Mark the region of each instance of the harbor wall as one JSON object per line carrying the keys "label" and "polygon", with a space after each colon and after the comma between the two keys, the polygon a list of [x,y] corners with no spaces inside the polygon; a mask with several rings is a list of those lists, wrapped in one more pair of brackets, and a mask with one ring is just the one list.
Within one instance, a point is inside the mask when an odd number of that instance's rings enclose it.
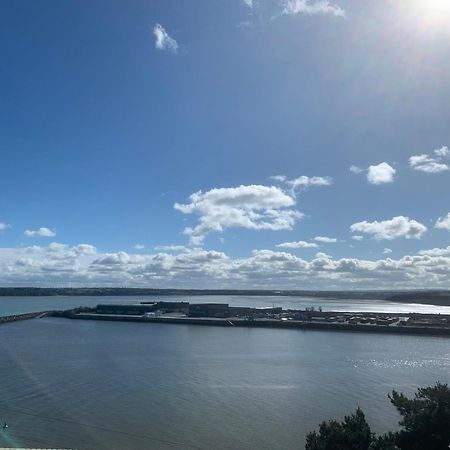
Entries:
{"label": "harbor wall", "polygon": [[0,325],[7,323],[24,320],[29,320],[46,316],[50,314],[50,312],[48,311],[40,311],[42,312],[27,313],[23,314],[19,314],[7,316],[0,317]]}
{"label": "harbor wall", "polygon": [[260,319],[251,321],[247,320],[239,319],[199,318],[183,317],[184,318],[168,317],[164,317],[150,318],[138,316],[124,316],[110,315],[90,314],[85,313],[68,316],[72,319],[88,320],[124,321],[131,322],[176,324],[229,327],[268,328],[295,329],[304,330],[316,330],[381,333],[402,334],[429,335],[450,336],[450,328],[406,326],[365,325],[353,324],[319,323],[290,320],[284,321],[273,319]]}

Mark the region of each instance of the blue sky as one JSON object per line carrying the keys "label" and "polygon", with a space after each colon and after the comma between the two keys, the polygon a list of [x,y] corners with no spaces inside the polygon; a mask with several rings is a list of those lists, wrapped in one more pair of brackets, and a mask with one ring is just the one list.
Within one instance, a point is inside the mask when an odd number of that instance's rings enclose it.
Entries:
{"label": "blue sky", "polygon": [[450,6],[444,1],[277,0],[119,1],[14,1],[3,1],[0,10],[0,124],[1,175],[0,180],[0,285],[115,285],[169,287],[373,288],[450,287],[450,151],[450,26]]}

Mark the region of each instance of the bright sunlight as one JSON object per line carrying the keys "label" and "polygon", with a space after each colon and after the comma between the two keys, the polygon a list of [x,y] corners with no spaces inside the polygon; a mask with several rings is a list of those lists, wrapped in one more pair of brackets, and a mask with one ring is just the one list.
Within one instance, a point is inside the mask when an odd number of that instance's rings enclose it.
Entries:
{"label": "bright sunlight", "polygon": [[416,0],[414,8],[417,15],[420,19],[421,23],[428,28],[435,28],[450,24],[450,0]]}

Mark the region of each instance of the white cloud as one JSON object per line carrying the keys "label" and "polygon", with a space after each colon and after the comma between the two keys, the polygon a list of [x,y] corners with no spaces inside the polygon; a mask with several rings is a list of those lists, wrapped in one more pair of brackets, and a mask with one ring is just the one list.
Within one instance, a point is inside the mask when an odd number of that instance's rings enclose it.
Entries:
{"label": "white cloud", "polygon": [[330,260],[332,257],[326,253],[324,252],[319,252],[315,254],[315,257],[317,261],[322,260]]}
{"label": "white cloud", "polygon": [[37,237],[52,237],[56,236],[56,233],[48,228],[44,227],[42,227],[37,230],[25,230],[24,233],[25,236],[30,237],[36,238]]}
{"label": "white cloud", "polygon": [[245,5],[250,8],[253,8],[253,0],[242,0]]}
{"label": "white cloud", "polygon": [[367,171],[366,175],[367,179],[370,184],[379,185],[393,182],[396,171],[392,166],[385,162],[383,162],[377,165],[370,165],[367,169],[363,169],[355,165],[351,165],[349,169],[352,173],[356,174],[360,174]]}
{"label": "white cloud", "polygon": [[286,181],[287,177],[284,175],[273,175],[275,176],[270,176],[269,178],[275,181],[283,182]]}
{"label": "white cloud", "polygon": [[304,241],[295,241],[293,242],[287,242],[281,243],[276,245],[276,247],[281,248],[290,248],[294,249],[303,248],[317,248],[318,246],[317,244]]}
{"label": "white cloud", "polygon": [[128,264],[134,261],[139,261],[136,255],[130,255],[124,251],[120,251],[116,253],[108,253],[101,256],[93,261],[92,264],[95,265],[109,267],[110,270],[116,270],[117,267]]}
{"label": "white cloud", "polygon": [[324,236],[317,236],[313,238],[315,239],[313,240],[323,243],[335,243],[339,240],[335,238],[332,238]]}
{"label": "white cloud", "polygon": [[439,157],[445,157],[450,155],[450,151],[447,146],[441,146],[443,147],[434,150],[434,153]]}
{"label": "white cloud", "polygon": [[60,252],[67,249],[68,247],[67,245],[60,243],[56,242],[52,242],[47,246],[48,251],[55,252]]}
{"label": "white cloud", "polygon": [[449,170],[449,166],[447,164],[440,162],[440,159],[432,157],[426,154],[416,155],[409,158],[409,166],[415,170],[422,171],[428,173],[437,173]]}
{"label": "white cloud", "polygon": [[438,219],[435,224],[435,228],[442,229],[446,229],[444,230],[450,231],[450,211],[446,216],[439,218]]}
{"label": "white cloud", "polygon": [[[407,255],[398,259],[389,258],[376,260],[349,258],[335,259],[331,256],[321,252],[308,261],[284,251],[258,250],[243,258],[231,258],[222,252],[198,249],[190,250],[181,253],[129,254],[125,252],[109,253],[96,253],[93,246],[88,244],[72,247],[54,242],[47,247],[34,246],[23,248],[0,248],[0,283],[5,286],[29,285],[40,286],[121,286],[140,287],[151,286],[155,287],[216,288],[307,289],[378,289],[382,284],[385,289],[450,288],[450,247],[439,249],[424,250],[415,255]],[[89,249],[86,253],[79,248]]]}
{"label": "white cloud", "polygon": [[328,186],[332,184],[332,178],[330,177],[315,176],[311,177],[305,176],[301,176],[291,180],[286,180],[284,181],[294,189],[299,188],[307,188],[311,186]]}
{"label": "white cloud", "polygon": [[351,236],[351,239],[358,241],[362,241],[364,238],[364,236],[358,235],[355,235]]}
{"label": "white cloud", "polygon": [[394,177],[396,170],[386,162],[383,162],[377,165],[373,165],[369,166],[367,173],[367,179],[369,183],[377,185],[382,184],[390,183],[394,181]]}
{"label": "white cloud", "polygon": [[411,156],[409,159],[409,164],[412,169],[425,172],[434,174],[439,172],[446,171],[450,169],[449,165],[442,160],[450,155],[450,152],[447,146],[443,146],[433,151],[434,155],[424,154]]}
{"label": "white cloud", "polygon": [[383,252],[381,253],[386,254],[391,254],[392,252],[393,251],[389,248],[384,248]]}
{"label": "white cloud", "polygon": [[155,48],[161,50],[166,50],[177,54],[178,49],[178,45],[177,41],[168,34],[163,26],[157,23],[153,29],[153,33],[155,37]]}
{"label": "white cloud", "polygon": [[160,251],[170,251],[179,252],[186,251],[190,250],[185,246],[181,245],[161,245],[155,247],[155,250]]}
{"label": "white cloud", "polygon": [[350,228],[351,232],[359,232],[373,235],[374,238],[378,240],[391,240],[397,238],[416,239],[420,239],[427,229],[426,226],[416,221],[404,216],[396,216],[389,220],[372,222],[364,221],[352,224]]}
{"label": "white cloud", "polygon": [[0,231],[4,230],[10,227],[10,225],[2,222],[0,222]]}
{"label": "white cloud", "polygon": [[333,181],[332,177],[324,176],[314,176],[310,177],[304,175],[293,179],[289,179],[284,175],[275,175],[268,178],[280,182],[284,183],[291,187],[292,195],[296,195],[296,190],[303,190],[307,189],[312,186],[328,186],[332,185]]}
{"label": "white cloud", "polygon": [[450,256],[450,246],[449,246],[445,248],[435,248],[427,250],[422,250],[418,252],[419,255],[438,256]]}
{"label": "white cloud", "polygon": [[351,165],[349,169],[351,173],[359,174],[365,171],[361,168],[355,165]]}
{"label": "white cloud", "polygon": [[45,251],[51,254],[53,258],[60,258],[62,254],[64,258],[69,256],[74,257],[89,255],[93,255],[97,253],[97,250],[95,246],[88,244],[81,244],[71,247],[65,244],[60,243],[56,242],[52,242],[47,247],[43,247],[35,246],[26,248],[28,252],[34,252]]}
{"label": "white cloud", "polygon": [[186,229],[185,230],[185,234],[188,234],[189,236],[190,245],[194,247],[200,247],[203,245],[205,237],[204,235],[195,235],[190,233],[190,229],[188,228]]}
{"label": "white cloud", "polygon": [[97,250],[95,246],[88,244],[80,244],[76,246],[71,249],[78,255],[91,255],[96,254]]}
{"label": "white cloud", "polygon": [[[186,204],[175,204],[173,208],[185,214],[194,214],[198,216],[198,225],[193,228],[186,227],[183,233],[191,237],[191,243],[200,246],[204,236],[211,232],[221,232],[226,229],[238,227],[255,230],[290,230],[297,220],[304,215],[293,208],[295,204],[295,199],[279,188],[274,186],[250,185],[242,185],[234,188],[216,188],[204,193],[200,191],[193,194],[189,197],[190,202]],[[192,238],[197,241],[192,243]]]}
{"label": "white cloud", "polygon": [[141,244],[137,243],[139,244],[136,244],[132,247],[137,250],[141,250],[145,249],[145,245]]}
{"label": "white cloud", "polygon": [[341,7],[326,0],[288,0],[284,2],[282,14],[291,15],[303,14],[308,15],[330,15],[338,17],[346,17],[345,11]]}

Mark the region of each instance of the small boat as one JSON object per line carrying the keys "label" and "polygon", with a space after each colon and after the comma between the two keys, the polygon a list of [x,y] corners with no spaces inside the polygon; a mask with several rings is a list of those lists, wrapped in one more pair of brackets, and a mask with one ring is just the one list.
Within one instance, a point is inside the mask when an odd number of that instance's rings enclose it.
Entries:
{"label": "small boat", "polygon": [[3,428],[3,429],[7,429],[8,428],[8,424],[5,422],[4,421]]}

